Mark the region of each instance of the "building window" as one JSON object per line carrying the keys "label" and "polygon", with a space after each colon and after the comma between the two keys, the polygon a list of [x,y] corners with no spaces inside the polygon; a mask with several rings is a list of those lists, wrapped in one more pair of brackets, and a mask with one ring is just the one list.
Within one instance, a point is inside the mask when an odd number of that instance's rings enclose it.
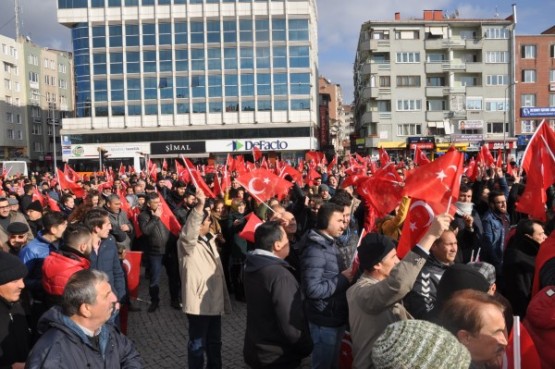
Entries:
{"label": "building window", "polygon": [[427,82],[427,86],[432,87],[444,87],[445,85],[445,77],[435,76],[433,77],[427,77],[426,84]]}
{"label": "building window", "polygon": [[396,62],[399,63],[419,63],[420,61],[420,53],[418,52],[398,52],[396,55]]}
{"label": "building window", "polygon": [[13,141],[14,137],[14,131],[12,129],[8,129],[7,132],[7,137],[8,139],[12,139]]}
{"label": "building window", "polygon": [[534,133],[537,127],[537,121],[533,120],[522,120],[521,123],[521,133],[525,134],[529,134]]}
{"label": "building window", "polygon": [[486,63],[508,63],[510,59],[509,56],[509,52],[507,51],[488,51],[490,52],[486,52]]}
{"label": "building window", "polygon": [[379,86],[382,87],[391,87],[391,77],[389,76],[379,76]]}
{"label": "building window", "polygon": [[378,112],[389,113],[391,112],[391,101],[389,100],[378,100],[377,103],[377,108]]}
{"label": "building window", "polygon": [[427,111],[443,111],[448,110],[447,108],[448,104],[446,100],[443,100],[439,99],[437,100],[429,100],[426,102],[427,106]]}
{"label": "building window", "polygon": [[221,35],[220,28],[220,24],[219,20],[209,20],[206,25],[207,31],[206,33],[207,37],[207,42],[210,43],[219,43],[220,41]]}
{"label": "building window", "polygon": [[389,30],[372,30],[371,35],[371,39],[380,40],[389,40],[390,38],[390,34]]}
{"label": "building window", "polygon": [[485,38],[490,39],[508,39],[510,35],[510,31],[506,28],[487,28],[485,32]]}
{"label": "building window", "polygon": [[419,76],[397,76],[397,87],[420,87],[421,85],[421,77]]}
{"label": "building window", "polygon": [[285,41],[286,39],[286,23],[285,19],[279,18],[273,18],[272,21],[272,37],[273,41]]}
{"label": "building window", "polygon": [[509,76],[507,75],[487,75],[486,78],[486,85],[490,86],[503,85],[507,85],[509,80]]}
{"label": "building window", "polygon": [[309,31],[308,19],[289,19],[288,23],[289,27],[289,41],[309,41]]}
{"label": "building window", "polygon": [[289,50],[290,56],[289,64],[291,68],[308,68],[310,65],[309,50],[309,46],[290,46]]}
{"label": "building window", "polygon": [[42,153],[43,151],[42,143],[40,142],[34,142],[33,145],[34,151],[38,153]]}
{"label": "building window", "polygon": [[423,102],[419,99],[407,99],[405,100],[397,100],[397,111],[420,111],[422,107],[421,106],[421,102]]}
{"label": "building window", "polygon": [[6,112],[6,121],[9,123],[13,123],[14,121],[14,116],[12,112]]}
{"label": "building window", "polygon": [[409,123],[411,124],[398,124],[397,128],[398,130],[397,136],[408,136],[421,135],[421,124],[415,124]]}
{"label": "building window", "polygon": [[233,43],[237,42],[237,38],[236,23],[235,21],[223,21],[223,33],[224,43]]}
{"label": "building window", "polygon": [[428,53],[426,56],[426,61],[432,63],[438,63],[443,62],[447,60],[447,56],[443,53]]}
{"label": "building window", "polygon": [[508,132],[508,123],[498,122],[487,122],[487,133],[490,134],[496,134],[503,133],[503,127],[505,124],[506,132]]}
{"label": "building window", "polygon": [[551,107],[555,107],[555,94],[553,93],[552,92],[549,96],[549,106]]}
{"label": "building window", "polygon": [[532,83],[536,82],[536,70],[534,70],[530,69],[532,70],[522,70],[522,82],[527,83]]}
{"label": "building window", "polygon": [[419,31],[417,30],[403,30],[401,31],[396,31],[395,34],[395,39],[403,40],[412,39],[419,39]]}
{"label": "building window", "polygon": [[283,96],[287,95],[287,85],[288,87],[287,78],[287,74],[285,73],[278,73],[273,75],[273,91],[274,95],[279,95]]}
{"label": "building window", "polygon": [[42,125],[38,124],[33,124],[32,129],[32,134],[35,135],[42,135]]}
{"label": "building window", "polygon": [[550,82],[555,82],[555,69],[551,69],[550,72]]}
{"label": "building window", "polygon": [[550,56],[551,58],[555,58],[555,44],[551,44],[553,45],[550,45]]}
{"label": "building window", "polygon": [[536,57],[536,45],[522,45],[521,48],[521,57],[527,59],[535,59]]}
{"label": "building window", "polygon": [[238,65],[237,60],[237,49],[235,48],[225,48],[224,51],[224,69],[227,70],[233,70],[237,69]]}
{"label": "building window", "polygon": [[534,94],[522,94],[521,97],[521,106],[524,107],[535,107],[536,105],[536,95]]}
{"label": "building window", "polygon": [[467,97],[466,100],[466,104],[465,106],[466,110],[480,111],[483,110],[483,101],[482,97]]}
{"label": "building window", "polygon": [[269,20],[265,19],[261,20],[256,20],[255,24],[256,32],[255,37],[256,35],[256,42],[268,42],[269,40]]}
{"label": "building window", "polygon": [[485,99],[485,110],[490,112],[499,111],[503,112],[507,111],[508,100],[502,99]]}
{"label": "building window", "polygon": [[273,67],[276,68],[286,68],[287,66],[287,52],[286,47],[280,46],[274,46],[273,49]]}

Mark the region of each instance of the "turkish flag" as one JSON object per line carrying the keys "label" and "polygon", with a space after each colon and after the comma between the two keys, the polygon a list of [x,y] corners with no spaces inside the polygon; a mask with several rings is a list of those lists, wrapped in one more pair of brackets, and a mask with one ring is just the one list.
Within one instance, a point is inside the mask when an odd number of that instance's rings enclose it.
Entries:
{"label": "turkish flag", "polygon": [[224,169],[221,182],[221,188],[224,192],[228,190],[227,189],[231,187],[231,176],[229,171],[227,168],[227,166],[225,166]]}
{"label": "turkish flag", "polygon": [[47,201],[40,191],[35,187],[33,193],[32,197],[32,201],[39,201],[42,207],[44,207],[47,205]]}
{"label": "turkish flag", "polygon": [[411,174],[406,180],[404,194],[411,197],[423,200],[429,203],[442,203],[446,208],[448,204],[456,202],[458,198],[463,170],[463,154],[455,150],[447,153],[439,158],[430,163],[414,169]]}
{"label": "turkish flag", "polygon": [[480,150],[481,158],[484,164],[489,167],[490,166],[495,162],[494,158],[486,144],[484,144],[481,148]]}
{"label": "turkish flag", "polygon": [[142,231],[139,224],[138,219],[139,213],[140,215],[141,209],[137,206],[131,209],[131,213],[132,215],[131,220],[133,224],[136,238],[138,238],[142,236]]}
{"label": "turkish flag", "polygon": [[153,182],[157,182],[157,178],[158,172],[157,164],[153,163],[152,163],[149,169],[149,175]]}
{"label": "turkish flag", "polygon": [[50,211],[54,211],[59,212],[61,211],[58,204],[54,199],[50,198],[50,196],[46,195],[45,196],[47,200],[47,203],[50,210]]}
{"label": "turkish flag", "polygon": [[64,166],[64,174],[70,179],[75,182],[75,181],[80,180],[82,179],[74,169],[72,168],[66,163]]}
{"label": "turkish flag", "polygon": [[293,179],[298,185],[302,186],[303,182],[303,174],[288,164],[285,164],[280,175],[281,179],[285,177],[285,175],[290,175]]}
{"label": "turkish flag", "polygon": [[417,146],[415,147],[414,156],[414,161],[417,166],[421,166],[430,163],[430,161],[426,155],[420,148],[421,147]]}
{"label": "turkish flag", "polygon": [[120,166],[118,172],[118,173],[120,177],[126,173],[124,164],[123,163],[122,161],[120,164]]}
{"label": "turkish flag", "polygon": [[522,213],[528,214],[531,218],[545,222],[546,220],[546,210],[545,205],[547,201],[547,197],[544,185],[545,185],[544,170],[545,168],[548,177],[552,177],[550,164],[546,165],[542,160],[544,148],[543,148],[541,143],[528,152],[532,158],[527,173],[527,182],[524,191],[517,201],[516,210]]}
{"label": "turkish flag", "polygon": [[242,175],[236,179],[254,198],[261,202],[265,202],[276,195],[280,200],[287,194],[292,184],[288,181],[277,176],[268,170],[259,168]]}
{"label": "turkish flag", "polygon": [[[520,367],[526,369],[542,369],[541,361],[535,345],[526,327],[520,322],[519,326],[520,328]],[[505,362],[503,368],[511,369],[515,368],[514,363],[515,329],[514,325],[509,336],[508,343],[506,350]]]}
{"label": "turkish flag", "polygon": [[215,173],[213,176],[213,184],[214,182],[213,189],[213,194],[217,195],[221,193],[222,191],[218,175]]}
{"label": "turkish flag", "polygon": [[546,160],[546,164],[551,163],[552,168],[555,160],[555,156],[552,151],[555,150],[555,133],[548,123],[544,119],[530,140],[526,149],[523,156],[522,163],[522,168],[528,172],[531,165],[532,159],[530,152],[533,148],[539,145],[543,145],[546,150],[543,154],[542,160]]}
{"label": "turkish flag", "polygon": [[465,172],[468,178],[471,182],[474,182],[476,180],[478,173],[478,167],[475,159],[473,158],[472,158],[467,168],[466,167],[466,172]]}
{"label": "turkish flag", "polygon": [[186,184],[190,183],[191,179],[188,171],[185,167],[180,164],[178,160],[175,160],[176,173],[177,173],[179,179]]}
{"label": "turkish flag", "polygon": [[398,257],[401,259],[417,244],[429,228],[437,212],[432,205],[423,200],[417,199],[412,199],[411,204],[403,225],[402,231],[397,248]]}
{"label": "turkish flag", "polygon": [[235,171],[239,174],[242,174],[246,172],[245,161],[243,155],[237,155],[234,160],[235,162],[234,167]]}
{"label": "turkish flag", "polygon": [[357,193],[376,209],[377,215],[380,217],[387,215],[397,207],[401,201],[403,194],[403,184],[402,180],[395,171],[387,173],[379,173],[371,177],[368,177],[359,182],[357,188]]}
{"label": "turkish flag", "polygon": [[320,173],[319,173],[313,168],[309,168],[306,180],[306,183],[310,186],[312,186],[315,180],[322,177],[321,176]]}
{"label": "turkish flag", "polygon": [[118,193],[117,195],[119,196],[121,203],[121,210],[125,212],[128,219],[131,219],[133,215],[131,208],[131,207],[124,194],[122,193]]}
{"label": "turkish flag", "polygon": [[357,186],[362,182],[370,178],[370,177],[360,174],[354,174],[346,177],[346,178],[341,184],[341,188],[345,188],[349,186]]}
{"label": "turkish flag", "polygon": [[125,256],[123,263],[124,270],[126,274],[128,285],[129,293],[131,297],[136,299],[138,296],[138,290],[140,277],[141,263],[142,252],[138,251],[126,251]]}
{"label": "turkish flag", "polygon": [[235,161],[231,154],[228,154],[227,157],[225,167],[226,165],[227,170],[230,170],[228,171],[233,172],[235,169]]}
{"label": "turkish flag", "polygon": [[297,170],[302,173],[303,173],[304,169],[304,161],[303,159],[299,159],[298,165],[297,166]]}
{"label": "turkish flag", "polygon": [[327,167],[328,172],[331,173],[333,169],[337,164],[337,155],[335,155],[330,163]]}
{"label": "turkish flag", "polygon": [[321,163],[324,156],[325,155],[321,152],[317,151],[307,151],[305,155],[305,160],[310,164],[314,163],[315,164]]}
{"label": "turkish flag", "polygon": [[243,229],[238,235],[240,237],[252,243],[256,242],[255,241],[254,235],[257,227],[263,223],[264,222],[253,213],[250,213],[245,216],[246,220],[247,218],[247,222],[245,225]]}
{"label": "turkish flag", "polygon": [[160,217],[161,221],[164,225],[173,235],[178,236],[181,230],[181,226],[179,222],[167,204],[164,198],[160,194],[160,206],[162,206],[162,213]]}
{"label": "turkish flag", "polygon": [[162,170],[167,171],[168,169],[168,164],[166,159],[164,157],[162,165]]}
{"label": "turkish flag", "polygon": [[85,197],[85,190],[80,186],[73,181],[68,178],[60,169],[57,169],[58,173],[58,178],[60,185],[61,188],[70,190],[76,197],[81,198]]}
{"label": "turkish flag", "polygon": [[498,168],[502,168],[503,160],[503,155],[501,149],[498,149],[497,154],[496,163],[496,167]]}
{"label": "turkish flag", "polygon": [[252,151],[253,158],[255,162],[256,162],[261,159],[263,155],[262,152],[258,146],[253,146]]}
{"label": "turkish flag", "polygon": [[385,149],[381,148],[379,148],[379,153],[380,165],[383,167],[387,165],[390,161],[390,158],[388,154]]}

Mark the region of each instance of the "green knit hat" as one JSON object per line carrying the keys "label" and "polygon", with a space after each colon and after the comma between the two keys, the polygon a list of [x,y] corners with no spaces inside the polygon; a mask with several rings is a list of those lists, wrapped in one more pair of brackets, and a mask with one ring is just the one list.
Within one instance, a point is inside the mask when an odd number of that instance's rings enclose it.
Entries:
{"label": "green knit hat", "polygon": [[442,368],[457,369],[468,369],[471,361],[470,353],[452,334],[443,328],[430,322],[419,320],[404,320],[389,325],[376,341],[372,350],[372,359],[376,369],[438,369]]}

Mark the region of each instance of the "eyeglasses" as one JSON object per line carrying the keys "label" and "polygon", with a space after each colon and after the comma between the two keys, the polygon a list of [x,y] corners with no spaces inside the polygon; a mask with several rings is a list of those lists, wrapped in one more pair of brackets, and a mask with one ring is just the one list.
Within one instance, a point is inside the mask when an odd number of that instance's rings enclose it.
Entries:
{"label": "eyeglasses", "polygon": [[7,204],[9,205],[1,206],[0,205],[0,210],[6,209],[10,208],[11,205]]}

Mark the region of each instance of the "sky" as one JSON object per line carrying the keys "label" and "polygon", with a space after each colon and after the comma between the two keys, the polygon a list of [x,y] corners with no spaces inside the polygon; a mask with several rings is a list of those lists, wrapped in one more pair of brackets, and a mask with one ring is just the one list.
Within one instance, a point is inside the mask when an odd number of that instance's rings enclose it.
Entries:
{"label": "sky", "polygon": [[[517,4],[517,34],[538,34],[555,25],[555,0],[522,0],[518,1],[500,0],[495,1],[473,0],[462,1],[444,0],[315,0],[318,8],[319,68],[320,74],[332,81],[341,85],[345,103],[351,103],[353,94],[353,65],[361,24],[369,20],[393,20],[395,12],[400,12],[402,20],[412,17],[421,18],[423,9],[443,10],[448,15],[458,11],[460,18],[505,18],[511,14],[513,2]],[[22,33],[28,36],[38,45],[63,50],[71,50],[70,32],[67,28],[58,24],[56,18],[57,0],[20,0],[23,24]],[[14,8],[13,0],[0,0],[0,34],[11,37],[15,36]]]}

